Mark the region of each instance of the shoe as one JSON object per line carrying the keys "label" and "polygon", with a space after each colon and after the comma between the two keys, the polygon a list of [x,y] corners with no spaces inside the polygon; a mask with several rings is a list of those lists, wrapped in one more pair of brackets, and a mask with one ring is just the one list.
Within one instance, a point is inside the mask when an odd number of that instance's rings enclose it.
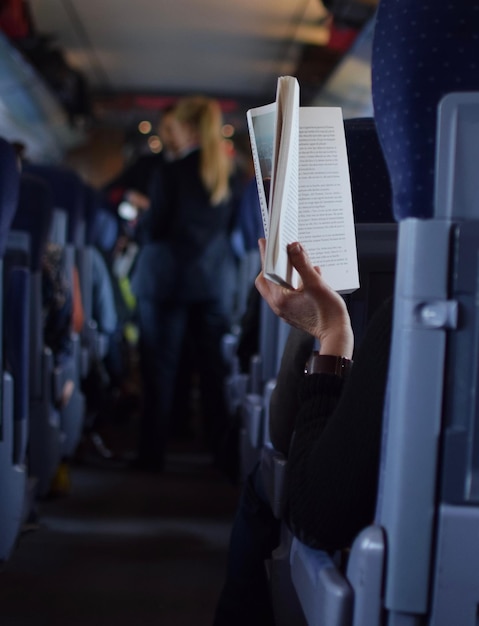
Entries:
{"label": "shoe", "polygon": [[125,463],[123,459],[109,448],[107,446],[99,433],[92,431],[84,434],[75,452],[73,459],[76,463],[82,464],[88,462],[101,460],[102,461]]}
{"label": "shoe", "polygon": [[105,444],[101,436],[96,432],[90,432],[90,441],[96,453],[103,459],[110,460],[114,458],[114,454]]}
{"label": "shoe", "polygon": [[58,467],[54,476],[52,480],[48,494],[49,497],[61,497],[65,496],[69,494],[71,489],[70,474],[68,464],[62,461]]}

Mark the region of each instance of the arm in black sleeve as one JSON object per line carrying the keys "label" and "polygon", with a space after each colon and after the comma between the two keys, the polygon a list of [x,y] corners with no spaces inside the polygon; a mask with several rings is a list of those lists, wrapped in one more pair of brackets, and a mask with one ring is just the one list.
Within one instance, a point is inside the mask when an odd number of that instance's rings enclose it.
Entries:
{"label": "arm in black sleeve", "polygon": [[[291,446],[288,467],[288,521],[293,532],[302,541],[315,548],[334,550],[349,546],[358,532],[373,520],[378,478],[382,418],[390,349],[392,302],[388,300],[376,314],[371,322],[355,359],[355,363],[341,393],[342,380],[326,374],[314,375],[305,378],[301,391],[301,405]],[[334,406],[340,394],[339,402]]]}
{"label": "arm in black sleeve", "polygon": [[275,449],[287,456],[290,445],[291,439],[300,405],[299,393],[304,377],[304,366],[314,347],[314,338],[304,331],[291,327],[285,346],[278,374],[276,380],[276,384],[270,400],[270,418],[269,427],[271,440]]}

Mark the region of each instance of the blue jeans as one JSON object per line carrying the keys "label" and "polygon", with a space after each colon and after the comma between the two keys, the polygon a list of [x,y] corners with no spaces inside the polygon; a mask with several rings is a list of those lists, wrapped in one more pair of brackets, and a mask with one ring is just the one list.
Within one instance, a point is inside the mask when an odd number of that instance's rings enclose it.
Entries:
{"label": "blue jeans", "polygon": [[272,552],[280,543],[280,523],[273,515],[265,496],[259,463],[250,474],[244,486],[232,528],[225,583],[218,602],[213,626],[274,626],[274,618],[264,560],[271,557]]}
{"label": "blue jeans", "polygon": [[186,380],[184,393],[188,394],[189,375],[192,364],[181,363],[185,340],[191,343],[194,365],[199,373],[202,410],[205,426],[205,434],[208,445],[213,453],[226,427],[226,407],[224,397],[224,377],[226,373],[221,350],[221,338],[228,327],[220,304],[215,301],[189,303],[159,302],[145,298],[139,298],[137,307],[140,335],[140,354],[143,385],[143,409],[140,427],[139,458],[148,467],[162,469],[167,441],[171,426],[172,412],[179,382]]}

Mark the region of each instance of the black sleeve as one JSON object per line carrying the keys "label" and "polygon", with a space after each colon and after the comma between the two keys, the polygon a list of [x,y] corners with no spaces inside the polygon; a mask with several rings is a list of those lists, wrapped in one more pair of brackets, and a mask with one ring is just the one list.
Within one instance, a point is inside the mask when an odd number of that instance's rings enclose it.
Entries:
{"label": "black sleeve", "polygon": [[301,541],[315,548],[334,550],[349,546],[359,531],[373,521],[378,478],[382,418],[390,349],[392,304],[390,299],[373,317],[356,357],[352,371],[341,392],[342,380],[330,375],[314,375],[305,378],[300,392],[301,405],[290,450],[288,468],[288,521],[293,532]]}
{"label": "black sleeve", "polygon": [[[304,379],[304,366],[314,347],[314,338],[306,332],[292,327],[289,333],[276,379],[276,384],[270,399],[269,427],[271,440],[275,449],[287,456],[290,446],[292,435],[296,424],[296,420],[300,406],[299,390]],[[333,389],[334,405],[338,398]]]}
{"label": "black sleeve", "polygon": [[165,166],[163,162],[157,161],[154,168],[151,168],[149,181],[146,191],[151,203],[149,209],[141,213],[137,222],[134,233],[134,240],[141,246],[154,241],[159,241],[167,237],[169,230],[169,224],[173,212],[168,210],[168,204],[166,196],[166,185],[167,175],[165,175]]}

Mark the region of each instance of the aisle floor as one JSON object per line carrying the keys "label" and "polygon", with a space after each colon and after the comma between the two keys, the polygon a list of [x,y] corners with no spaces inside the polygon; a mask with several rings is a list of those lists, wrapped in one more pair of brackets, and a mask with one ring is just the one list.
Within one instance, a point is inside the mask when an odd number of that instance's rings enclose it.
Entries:
{"label": "aisle floor", "polygon": [[68,496],[43,501],[40,505],[39,527],[22,535],[10,560],[2,566],[0,574],[0,626],[210,626],[224,576],[229,535],[239,490],[213,467],[207,454],[191,445],[168,454],[166,473],[156,475],[132,470],[120,464],[86,463],[71,467],[71,491]]}

